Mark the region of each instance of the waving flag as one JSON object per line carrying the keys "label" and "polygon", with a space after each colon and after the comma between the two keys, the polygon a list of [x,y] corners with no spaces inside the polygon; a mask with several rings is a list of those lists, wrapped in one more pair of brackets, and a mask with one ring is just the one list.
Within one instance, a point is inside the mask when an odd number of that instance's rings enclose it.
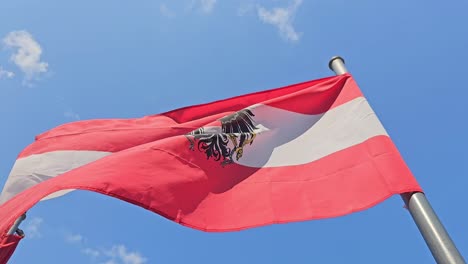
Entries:
{"label": "waving flag", "polygon": [[229,231],[276,223],[281,223],[339,216],[368,208],[395,194],[421,190],[388,135],[351,76],[346,74],[236,97],[206,104],[187,107],[156,115],[133,119],[110,119],[81,121],[62,125],[38,136],[19,156],[4,187],[0,209],[0,232],[5,233],[14,220],[43,198],[55,197],[76,189],[88,190],[112,196],[143,207],[181,224],[204,231]]}

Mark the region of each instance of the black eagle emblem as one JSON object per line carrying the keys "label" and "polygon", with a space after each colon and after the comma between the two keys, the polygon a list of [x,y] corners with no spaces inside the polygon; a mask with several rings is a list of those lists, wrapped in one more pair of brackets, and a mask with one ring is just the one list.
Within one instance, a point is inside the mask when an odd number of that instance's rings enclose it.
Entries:
{"label": "black eagle emblem", "polygon": [[255,131],[257,127],[253,118],[255,115],[248,109],[244,109],[220,119],[221,125],[221,129],[208,131],[203,127],[193,131],[186,135],[186,136],[190,143],[190,149],[195,151],[195,145],[197,145],[197,149],[206,154],[207,159],[213,158],[216,161],[221,161],[222,166],[233,163],[234,162],[233,155],[237,161],[243,156],[244,146],[252,144],[256,135]]}

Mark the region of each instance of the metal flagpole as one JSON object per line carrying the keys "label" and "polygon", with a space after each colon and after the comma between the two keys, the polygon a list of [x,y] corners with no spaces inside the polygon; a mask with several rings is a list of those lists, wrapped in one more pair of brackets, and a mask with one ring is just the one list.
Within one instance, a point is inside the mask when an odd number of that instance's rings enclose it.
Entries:
{"label": "metal flagpole", "polygon": [[13,225],[7,233],[9,235],[11,235],[15,233],[15,232],[19,234],[17,235],[24,236],[24,232],[20,229],[19,230],[19,226],[21,223],[26,217],[26,213],[25,213],[19,217],[14,223]]}
{"label": "metal flagpole", "polygon": [[[466,263],[434,211],[424,194],[420,192],[416,192],[412,193],[405,193],[401,195],[412,217],[421,233],[433,256],[438,264],[466,264]],[[329,63],[329,68],[334,71],[337,76],[348,72],[344,64],[344,59],[338,56],[334,56]]]}

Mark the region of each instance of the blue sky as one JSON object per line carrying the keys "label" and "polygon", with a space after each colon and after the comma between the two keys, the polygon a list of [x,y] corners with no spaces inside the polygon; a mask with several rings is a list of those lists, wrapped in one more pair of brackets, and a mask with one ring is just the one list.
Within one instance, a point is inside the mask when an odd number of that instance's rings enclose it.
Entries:
{"label": "blue sky", "polygon": [[[468,252],[466,197],[468,155],[464,149],[467,145],[467,89],[465,82],[468,57],[467,1],[349,1],[251,0],[229,1],[202,0],[158,1],[113,1],[3,0],[0,5],[0,115],[3,125],[0,131],[0,184],[4,183],[18,153],[40,133],[60,124],[80,119],[138,117],[177,108],[332,75],[327,66],[330,56],[341,55],[420,183],[462,254]],[[27,234],[10,263],[105,263],[109,264],[178,263],[432,263],[433,259],[402,201],[396,196],[368,210],[339,218],[269,226],[233,233],[205,233],[180,226],[144,209],[105,196],[78,190],[66,196],[39,204],[29,211],[28,218],[22,226]]]}

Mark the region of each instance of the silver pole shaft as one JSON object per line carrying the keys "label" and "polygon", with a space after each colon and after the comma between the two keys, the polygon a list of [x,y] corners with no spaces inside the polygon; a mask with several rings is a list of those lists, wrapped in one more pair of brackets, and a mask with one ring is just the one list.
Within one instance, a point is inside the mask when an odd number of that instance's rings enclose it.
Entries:
{"label": "silver pole shaft", "polygon": [[7,233],[9,235],[10,235],[14,234],[17,230],[22,221],[26,218],[26,214],[21,215],[18,219],[17,218],[13,225]]}
{"label": "silver pole shaft", "polygon": [[[424,193],[419,192],[413,193],[405,193],[401,195],[411,215],[429,248],[434,258],[438,264],[466,264],[463,258],[436,214],[432,208]],[[343,58],[336,56],[329,61],[329,68],[334,71],[337,76],[348,72],[344,64]]]}
{"label": "silver pole shaft", "polygon": [[465,262],[463,258],[433,209],[424,194],[420,192],[416,192],[414,193],[405,193],[401,195],[417,226],[437,263],[464,264]]}

